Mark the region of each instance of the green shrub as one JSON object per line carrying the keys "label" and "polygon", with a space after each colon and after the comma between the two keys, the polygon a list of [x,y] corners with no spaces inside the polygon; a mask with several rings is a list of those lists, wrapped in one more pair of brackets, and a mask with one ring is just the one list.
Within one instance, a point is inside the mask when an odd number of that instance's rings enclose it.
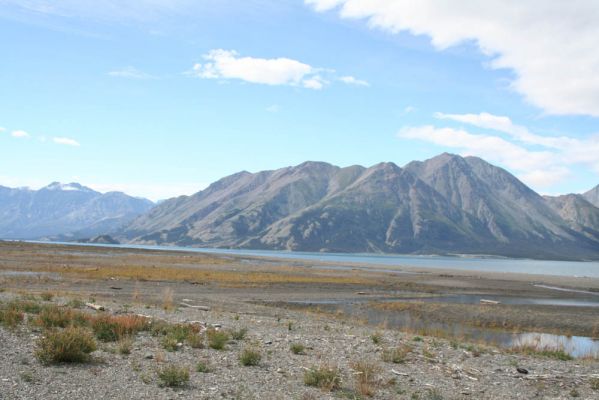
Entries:
{"label": "green shrub", "polygon": [[48,331],[44,337],[38,340],[35,355],[42,364],[47,364],[65,362],[83,362],[88,361],[92,352],[96,350],[96,344],[91,332],[87,329],[80,327],[69,326],[63,330],[54,330]]}
{"label": "green shrub", "polygon": [[204,335],[197,333],[191,333],[187,338],[187,342],[192,348],[201,349],[205,347],[204,342]]}
{"label": "green shrub", "polygon": [[207,334],[208,344],[210,348],[217,350],[224,350],[225,346],[229,339],[229,337],[227,333],[223,331],[218,331],[214,329],[208,329]]}
{"label": "green shrub", "polygon": [[67,307],[68,306],[75,309],[81,309],[85,307],[85,302],[79,299],[72,299],[67,303]]}
{"label": "green shrub", "polygon": [[189,381],[190,377],[189,370],[185,367],[180,367],[173,365],[167,365],[158,371],[158,377],[160,381],[160,386],[165,387],[179,387],[185,385]]}
{"label": "green shrub", "polygon": [[378,332],[376,332],[371,335],[371,339],[373,343],[373,344],[377,345],[381,343],[383,338],[382,334]]}
{"label": "green shrub", "polygon": [[187,337],[188,338],[190,334],[194,333],[192,328],[190,325],[184,324],[175,324],[171,326],[168,334],[171,335],[176,338],[180,342],[185,341]]}
{"label": "green shrub", "polygon": [[161,342],[161,346],[166,350],[172,352],[177,351],[179,348],[179,343],[180,343],[176,337],[170,334],[169,334],[162,338]]}
{"label": "green shrub", "polygon": [[208,373],[212,370],[211,369],[208,363],[204,361],[199,361],[196,365],[196,371],[200,373]]}
{"label": "green shrub", "polygon": [[77,313],[70,309],[53,305],[43,306],[36,319],[35,323],[40,326],[46,328],[54,328],[58,327],[63,328],[73,324],[75,320],[81,324],[85,318],[76,318]]}
{"label": "green shrub", "polygon": [[239,358],[240,359],[240,363],[244,366],[256,366],[260,363],[261,357],[261,355],[259,351],[254,349],[247,348],[242,351],[242,352]]}
{"label": "green shrub", "polygon": [[248,331],[248,329],[244,327],[237,330],[232,330],[230,333],[231,338],[234,340],[243,340],[245,337]]}
{"label": "green shrub", "polygon": [[30,314],[38,314],[44,307],[39,303],[35,301],[23,300],[16,300],[8,303],[7,308]]}
{"label": "green shrub", "polygon": [[591,378],[590,383],[591,388],[596,391],[599,391],[599,378]]}
{"label": "green shrub", "polygon": [[304,354],[305,348],[305,346],[301,344],[297,343],[293,343],[292,345],[291,343],[290,349],[292,353],[297,355]]}
{"label": "green shrub", "polygon": [[338,369],[335,367],[324,365],[317,367],[313,367],[305,371],[304,376],[304,383],[308,386],[318,387],[323,390],[331,391],[339,388],[341,381]]}

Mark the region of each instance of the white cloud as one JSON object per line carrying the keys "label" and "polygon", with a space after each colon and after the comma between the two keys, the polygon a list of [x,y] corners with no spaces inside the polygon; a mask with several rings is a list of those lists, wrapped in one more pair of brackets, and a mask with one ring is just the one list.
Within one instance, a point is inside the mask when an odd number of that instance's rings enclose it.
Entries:
{"label": "white cloud", "polygon": [[6,128],[2,127],[0,127],[0,133],[7,131],[6,130]]}
{"label": "white cloud", "polygon": [[575,114],[599,116],[599,51],[597,51],[599,34],[599,7],[596,0],[575,0],[568,2],[560,0],[532,0],[526,1],[508,0],[465,1],[411,0],[304,0],[319,12],[338,8],[341,17],[367,19],[369,25],[393,33],[406,31],[412,34],[429,36],[433,45],[440,50],[471,41],[486,55],[491,57],[491,68],[507,68],[516,72],[512,86],[531,103],[552,114]]}
{"label": "white cloud", "polygon": [[510,138],[523,144],[543,147],[559,156],[563,163],[576,164],[583,164],[590,167],[599,174],[599,136],[593,136],[583,139],[565,136],[544,136],[532,133],[526,127],[519,125],[513,123],[509,117],[503,116],[498,116],[484,112],[479,114],[452,114],[436,113],[435,117],[439,119],[452,120],[469,124],[474,126],[497,131],[508,134]]}
{"label": "white cloud", "polygon": [[115,70],[108,72],[109,76],[122,78],[142,80],[155,79],[154,76],[139,70],[132,66],[128,66],[121,69]]}
{"label": "white cloud", "polygon": [[268,106],[266,109],[266,111],[272,113],[276,113],[280,111],[280,106],[276,104],[275,104]]}
{"label": "white cloud", "polygon": [[367,81],[358,79],[352,76],[344,76],[339,78],[339,80],[345,83],[350,85],[361,86],[367,87],[370,86],[368,82]]}
{"label": "white cloud", "polygon": [[314,77],[307,79],[305,79],[302,83],[302,85],[306,88],[317,90],[321,90],[324,86],[329,84],[329,82],[318,75],[315,75]]}
{"label": "white cloud", "polygon": [[14,130],[16,131],[12,131],[11,136],[17,138],[30,138],[30,134],[23,130]]}
{"label": "white cloud", "polygon": [[454,114],[436,113],[435,118],[442,120],[450,120],[497,132],[497,133],[474,134],[465,130],[446,127],[439,128],[430,125],[404,128],[398,134],[401,138],[421,140],[441,146],[458,149],[465,155],[475,155],[513,170],[522,181],[536,188],[545,188],[563,181],[572,175],[571,166],[580,165],[591,168],[599,175],[599,136],[593,136],[583,139],[564,136],[543,136],[532,133],[525,127],[513,123],[510,118],[487,113],[473,114]]}
{"label": "white cloud", "polygon": [[205,79],[217,79],[224,81],[235,79],[251,83],[275,86],[280,85],[303,87],[308,89],[319,90],[330,85],[331,80],[338,80],[348,84],[363,86],[368,85],[368,83],[350,76],[336,78],[334,70],[314,67],[308,64],[292,59],[283,57],[275,58],[260,58],[244,56],[233,50],[213,49],[203,56],[206,62],[194,64],[190,75]]}
{"label": "white cloud", "polygon": [[80,145],[80,143],[73,139],[65,137],[56,137],[52,138],[53,142],[59,144],[77,147],[81,146]]}
{"label": "white cloud", "polygon": [[240,57],[236,51],[230,50],[215,49],[210,51],[202,57],[207,61],[202,64],[194,64],[193,71],[196,76],[207,79],[237,79],[253,83],[272,85],[291,85],[296,86],[300,85],[319,89],[318,85],[314,84],[318,79],[316,74],[318,70],[309,65],[289,58],[274,58],[270,59],[247,57]]}

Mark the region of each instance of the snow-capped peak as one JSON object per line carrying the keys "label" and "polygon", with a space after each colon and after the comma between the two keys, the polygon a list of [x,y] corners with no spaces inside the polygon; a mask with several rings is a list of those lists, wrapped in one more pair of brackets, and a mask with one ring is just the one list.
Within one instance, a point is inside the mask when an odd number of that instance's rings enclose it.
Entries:
{"label": "snow-capped peak", "polygon": [[91,192],[92,190],[77,183],[72,182],[72,183],[65,184],[58,182],[54,182],[49,185],[43,188],[47,190],[74,191]]}

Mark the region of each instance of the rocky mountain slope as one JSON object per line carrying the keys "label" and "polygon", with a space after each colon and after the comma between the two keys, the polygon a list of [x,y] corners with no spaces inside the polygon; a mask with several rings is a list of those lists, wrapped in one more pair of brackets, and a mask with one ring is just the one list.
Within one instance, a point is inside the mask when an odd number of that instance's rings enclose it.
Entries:
{"label": "rocky mountain slope", "polygon": [[152,208],[153,204],[150,200],[132,197],[120,192],[100,193],[76,183],[64,184],[56,182],[38,190],[33,190],[26,188],[10,188],[0,186],[0,238],[9,239],[34,239],[57,236],[61,239],[88,237],[112,231]]}
{"label": "rocky mountain slope", "polygon": [[599,184],[592,189],[585,193],[583,195],[587,201],[588,201],[597,207],[599,207]]}
{"label": "rocky mountain slope", "polygon": [[255,173],[243,172],[221,179],[198,193],[165,201],[129,224],[118,235],[119,240],[137,243],[297,250],[307,251],[426,253],[479,253],[512,256],[550,258],[599,259],[599,225],[596,216],[598,209],[586,201],[580,204],[580,213],[575,215],[561,201],[543,198],[506,171],[477,158],[444,154],[423,162],[413,162],[401,168],[392,163],[383,163],[367,168],[356,166],[341,168],[326,163],[308,162],[292,167]]}

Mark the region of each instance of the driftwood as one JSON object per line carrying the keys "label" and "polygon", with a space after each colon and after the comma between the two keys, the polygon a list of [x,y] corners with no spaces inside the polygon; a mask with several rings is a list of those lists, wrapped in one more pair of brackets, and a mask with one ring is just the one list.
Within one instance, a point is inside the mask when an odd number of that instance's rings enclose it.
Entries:
{"label": "driftwood", "polygon": [[391,372],[396,375],[401,376],[407,376],[405,377],[409,376],[409,374],[400,372],[395,370],[396,369],[392,369]]}
{"label": "driftwood", "polygon": [[92,303],[86,303],[85,305],[89,308],[93,309],[97,311],[105,311],[106,309],[104,306]]}
{"label": "driftwood", "polygon": [[485,304],[496,305],[501,303],[499,301],[484,299],[480,299],[480,303],[483,304]]}
{"label": "driftwood", "polygon": [[181,302],[180,304],[181,306],[195,309],[203,311],[210,311],[210,307],[206,306],[196,305],[188,304],[190,303]]}

